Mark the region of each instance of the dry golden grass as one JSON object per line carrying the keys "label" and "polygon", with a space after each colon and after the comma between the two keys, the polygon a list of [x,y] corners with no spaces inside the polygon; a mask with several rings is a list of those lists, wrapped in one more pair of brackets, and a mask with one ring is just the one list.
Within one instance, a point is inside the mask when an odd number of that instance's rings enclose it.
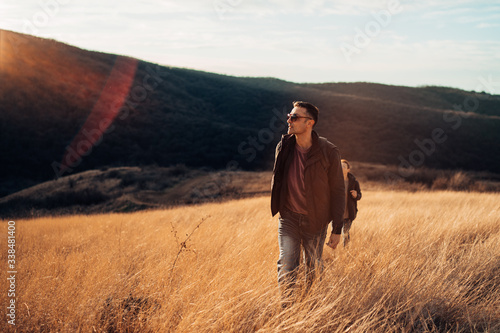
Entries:
{"label": "dry golden grass", "polygon": [[[347,249],[325,250],[326,267],[322,279],[315,284],[309,294],[285,311],[280,311],[276,278],[277,242],[277,218],[271,218],[268,197],[136,213],[17,220],[17,328],[19,332],[168,332],[252,332],[305,332],[500,332],[500,194],[490,193],[364,191],[359,214],[352,228],[352,241]],[[2,245],[1,261],[6,262],[6,246]],[[1,278],[1,290],[7,290],[6,278]],[[5,316],[0,325],[1,330],[7,328]],[[6,293],[2,292],[2,304],[6,304]],[[5,220],[1,229],[7,235]]]}

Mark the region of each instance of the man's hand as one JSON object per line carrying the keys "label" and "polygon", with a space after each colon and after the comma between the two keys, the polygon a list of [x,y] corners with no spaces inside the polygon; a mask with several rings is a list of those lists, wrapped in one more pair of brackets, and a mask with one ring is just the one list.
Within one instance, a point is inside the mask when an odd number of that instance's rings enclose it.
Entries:
{"label": "man's hand", "polygon": [[357,191],[355,190],[351,190],[350,192],[353,198],[357,198]]}
{"label": "man's hand", "polygon": [[341,235],[339,234],[334,234],[332,233],[328,242],[329,243],[325,244],[333,249],[335,249],[337,246],[339,244]]}

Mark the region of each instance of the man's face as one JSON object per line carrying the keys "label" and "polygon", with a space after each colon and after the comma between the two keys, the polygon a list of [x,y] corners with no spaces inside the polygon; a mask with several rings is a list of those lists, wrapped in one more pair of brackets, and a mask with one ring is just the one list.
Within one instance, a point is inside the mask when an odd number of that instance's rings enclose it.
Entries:
{"label": "man's face", "polygon": [[[291,117],[289,116],[287,121],[288,125],[288,134],[302,134],[307,132],[308,128],[312,126],[314,122],[310,116],[307,112],[305,108],[299,107],[294,107],[290,113]],[[294,117],[295,116],[298,118],[294,119]]]}

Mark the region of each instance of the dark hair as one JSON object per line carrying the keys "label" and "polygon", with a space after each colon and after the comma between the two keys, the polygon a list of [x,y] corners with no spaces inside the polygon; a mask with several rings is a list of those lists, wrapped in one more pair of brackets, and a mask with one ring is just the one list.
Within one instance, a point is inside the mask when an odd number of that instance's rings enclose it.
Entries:
{"label": "dark hair", "polygon": [[319,113],[319,109],[314,105],[308,102],[300,101],[294,101],[293,104],[294,107],[300,107],[305,108],[307,112],[313,119],[315,123],[314,122],[314,126],[317,124],[318,120]]}

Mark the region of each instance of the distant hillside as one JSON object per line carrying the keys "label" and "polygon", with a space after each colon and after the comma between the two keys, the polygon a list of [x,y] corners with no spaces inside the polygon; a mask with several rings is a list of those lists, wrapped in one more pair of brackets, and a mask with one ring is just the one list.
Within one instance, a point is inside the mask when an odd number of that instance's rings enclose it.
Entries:
{"label": "distant hillside", "polygon": [[[0,165],[0,197],[59,175],[106,167],[155,165],[165,167],[182,163],[190,167],[206,167],[221,169],[269,170],[272,166],[274,148],[281,134],[285,133],[284,115],[289,111],[293,100],[307,100],[317,104],[321,111],[317,131],[337,144],[345,158],[363,162],[397,165],[500,172],[500,96],[472,93],[450,88],[434,87],[410,88],[367,83],[298,84],[271,78],[254,78],[234,77],[180,68],[166,67],[125,57],[83,50],[51,40],[0,30],[0,145],[2,159]],[[134,73],[124,104],[118,99],[129,72]],[[99,128],[104,118],[110,120],[102,138],[89,128]],[[76,165],[61,173],[61,162],[68,158]],[[72,147],[85,147],[81,159],[72,152]],[[86,139],[96,141],[96,146],[85,145]],[[404,178],[412,170],[401,169]],[[461,107],[465,112],[455,111]]]}
{"label": "distant hillside", "polygon": [[212,172],[197,169],[191,170],[183,165],[178,165],[166,168],[150,166],[146,167],[120,167],[98,170],[91,170],[73,174],[54,180],[45,182],[4,197],[0,198],[0,219],[7,219],[53,215],[92,214],[108,212],[129,212],[147,209],[158,209],[178,205],[198,203],[217,200],[223,200],[263,195],[268,195],[270,191],[270,172],[228,171]]}
{"label": "distant hillside", "polygon": [[[0,198],[0,220],[38,217],[43,216],[55,216],[81,214],[95,214],[115,212],[130,212],[148,209],[158,209],[181,205],[198,204],[208,202],[233,200],[239,198],[270,195],[270,182],[272,171],[211,171],[206,168],[191,169],[182,164],[169,167],[148,166],[144,167],[126,167],[104,168],[73,173],[55,180],[47,181]],[[421,167],[412,176],[396,181],[387,181],[385,176],[386,172],[397,173],[397,167],[359,162],[352,162],[352,167],[363,191],[386,190],[410,192],[425,191],[437,191],[500,192],[500,175],[483,172],[468,172],[449,170],[435,170]]]}

